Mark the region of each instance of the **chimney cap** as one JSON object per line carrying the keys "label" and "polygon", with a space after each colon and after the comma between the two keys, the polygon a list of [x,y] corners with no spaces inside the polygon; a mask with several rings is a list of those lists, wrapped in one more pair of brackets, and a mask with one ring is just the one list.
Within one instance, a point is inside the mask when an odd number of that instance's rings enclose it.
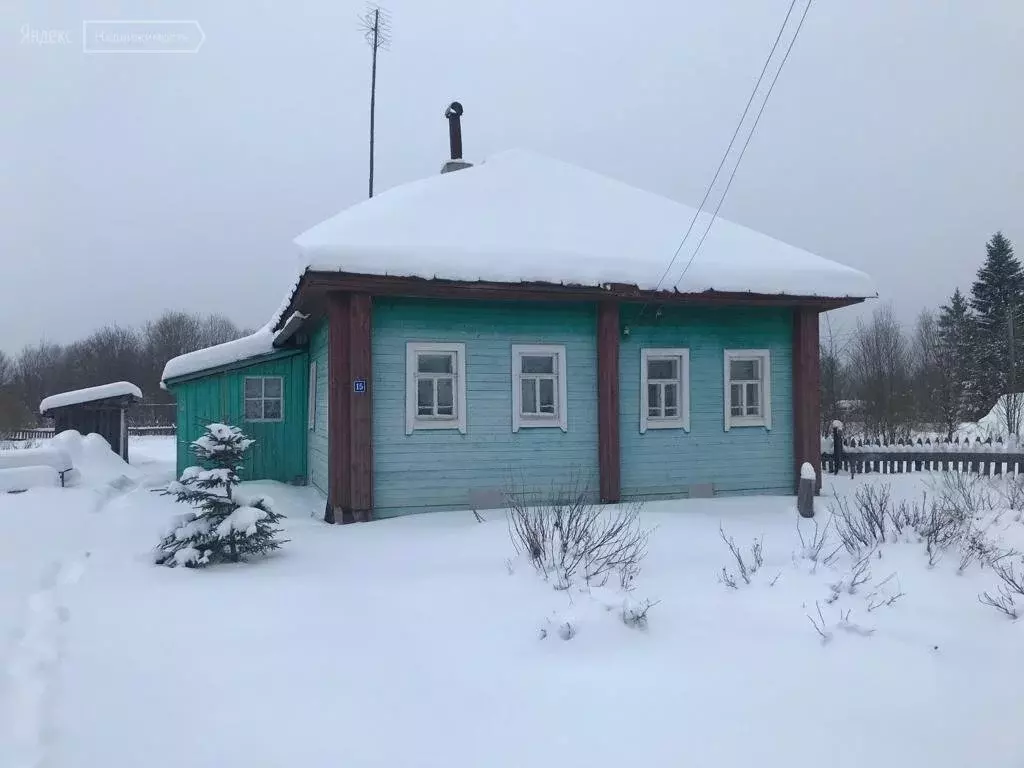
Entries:
{"label": "chimney cap", "polygon": [[457,101],[453,101],[446,109],[444,115],[449,119],[461,117],[464,111],[461,103]]}

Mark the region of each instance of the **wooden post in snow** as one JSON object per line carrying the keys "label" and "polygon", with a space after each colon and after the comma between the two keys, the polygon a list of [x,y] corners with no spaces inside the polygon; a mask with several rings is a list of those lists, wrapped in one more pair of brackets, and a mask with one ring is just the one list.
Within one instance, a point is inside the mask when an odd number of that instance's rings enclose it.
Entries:
{"label": "wooden post in snow", "polygon": [[810,518],[814,517],[814,499],[816,491],[817,477],[816,472],[812,464],[805,462],[801,467],[797,501],[798,511],[801,517]]}
{"label": "wooden post in snow", "polygon": [[843,458],[843,448],[842,437],[843,423],[837,419],[832,422],[833,458],[833,474],[838,476]]}

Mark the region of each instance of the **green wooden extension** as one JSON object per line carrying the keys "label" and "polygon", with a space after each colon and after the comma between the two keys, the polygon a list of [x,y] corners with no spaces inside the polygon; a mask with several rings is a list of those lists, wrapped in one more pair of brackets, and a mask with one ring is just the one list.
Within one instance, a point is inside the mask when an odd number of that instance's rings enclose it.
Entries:
{"label": "green wooden extension", "polygon": [[234,366],[167,381],[166,386],[176,397],[178,430],[177,457],[178,473],[195,462],[189,449],[190,443],[201,434],[206,423],[220,422],[238,426],[256,442],[248,453],[248,461],[241,475],[241,479],[271,479],[289,483],[305,483],[307,475],[307,429],[308,353],[304,350],[284,350]]}

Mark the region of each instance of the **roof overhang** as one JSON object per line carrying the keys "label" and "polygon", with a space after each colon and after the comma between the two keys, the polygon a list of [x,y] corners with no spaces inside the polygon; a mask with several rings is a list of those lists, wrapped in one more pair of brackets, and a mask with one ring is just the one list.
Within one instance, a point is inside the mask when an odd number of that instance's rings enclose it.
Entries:
{"label": "roof overhang", "polygon": [[293,356],[302,353],[305,349],[293,347],[283,347],[267,353],[196,371],[161,381],[161,387],[167,390],[171,390],[176,386],[195,380],[227,372],[246,368],[270,361]]}
{"label": "roof overhang", "polygon": [[388,276],[329,271],[307,271],[300,279],[287,310],[281,316],[290,318],[282,326],[282,331],[299,313],[315,320],[326,312],[326,294],[337,292],[361,293],[377,296],[463,300],[521,301],[538,302],[590,302],[611,301],[665,305],[774,307],[791,307],[812,308],[822,312],[862,303],[866,297],[830,297],[709,291],[694,293],[643,290],[634,285],[616,284],[589,286],[534,282],[506,283],[483,281],[462,281],[399,276]]}

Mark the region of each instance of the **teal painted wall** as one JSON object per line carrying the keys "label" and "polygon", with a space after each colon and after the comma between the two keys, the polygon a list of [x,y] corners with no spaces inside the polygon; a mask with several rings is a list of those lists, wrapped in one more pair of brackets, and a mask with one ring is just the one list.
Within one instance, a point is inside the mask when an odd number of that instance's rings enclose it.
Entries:
{"label": "teal painted wall", "polygon": [[[189,449],[190,443],[202,434],[206,424],[217,421],[237,426],[256,441],[247,454],[247,461],[241,476],[242,480],[271,479],[286,482],[305,482],[307,453],[308,353],[302,352],[167,386],[177,400],[177,472],[196,462]],[[279,422],[245,422],[243,389],[245,376],[283,376],[283,420]]]}
{"label": "teal painted wall", "polygon": [[[468,508],[471,492],[502,492],[513,482],[529,491],[544,492],[577,476],[597,491],[596,310],[593,306],[560,306],[501,303],[375,299],[373,309],[373,424],[375,517],[389,517],[419,511]],[[406,347],[408,341],[466,343],[467,432],[431,430],[405,435]],[[545,343],[566,345],[568,433],[555,428],[511,430],[511,348],[513,343]]]}
{"label": "teal painted wall", "polygon": [[[792,384],[792,311],[788,309],[734,308],[709,308],[665,309],[660,319],[654,320],[652,307],[648,307],[643,320],[637,321],[639,307],[623,307],[621,319],[631,330],[620,346],[620,419],[622,496],[652,498],[685,496],[690,483],[713,483],[717,493],[793,493],[794,483]],[[640,364],[642,347],[685,347],[690,349],[690,433],[680,429],[649,430],[640,434]],[[724,349],[766,348],[771,350],[771,430],[760,427],[732,427],[727,433],[724,429]]]}
{"label": "teal painted wall", "polygon": [[315,416],[314,428],[308,431],[308,470],[310,483],[326,495],[328,491],[329,464],[328,443],[329,382],[328,343],[328,324],[325,318],[311,333],[309,347],[309,360],[316,363]]}

